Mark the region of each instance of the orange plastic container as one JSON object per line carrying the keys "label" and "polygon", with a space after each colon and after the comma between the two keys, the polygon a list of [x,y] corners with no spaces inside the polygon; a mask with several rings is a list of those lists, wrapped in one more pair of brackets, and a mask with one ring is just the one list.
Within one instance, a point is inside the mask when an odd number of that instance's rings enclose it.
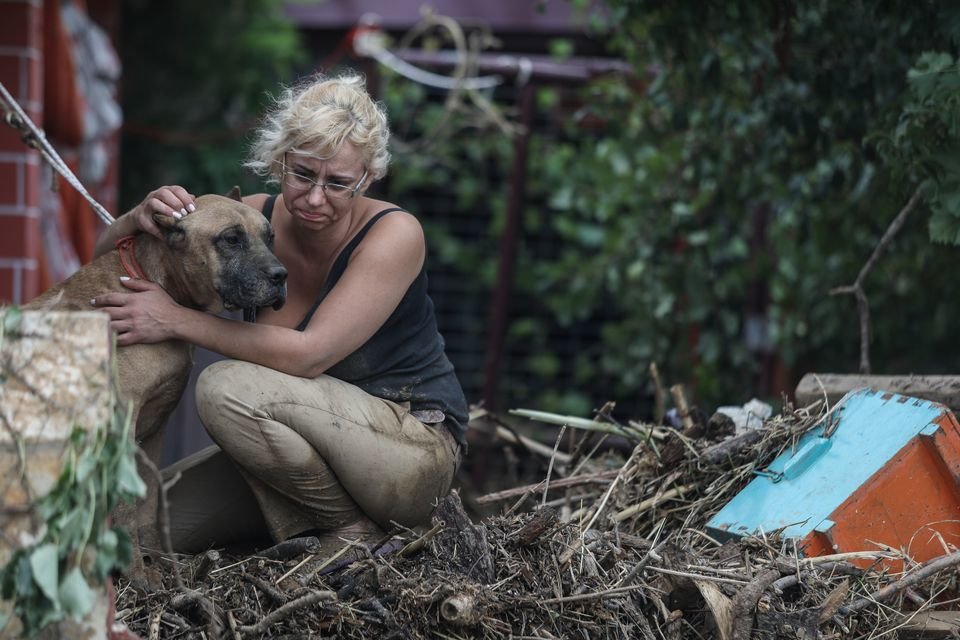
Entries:
{"label": "orange plastic container", "polygon": [[[889,547],[919,562],[956,550],[960,545],[960,425],[951,410],[937,403],[881,391],[864,389],[848,393],[820,425],[803,436],[794,448],[781,455],[708,523],[708,529],[715,535],[727,537],[780,530],[797,541],[805,556],[814,556],[855,551],[877,551]],[[889,561],[890,569],[901,569],[900,561]],[[870,564],[871,560],[860,560],[858,565]]]}

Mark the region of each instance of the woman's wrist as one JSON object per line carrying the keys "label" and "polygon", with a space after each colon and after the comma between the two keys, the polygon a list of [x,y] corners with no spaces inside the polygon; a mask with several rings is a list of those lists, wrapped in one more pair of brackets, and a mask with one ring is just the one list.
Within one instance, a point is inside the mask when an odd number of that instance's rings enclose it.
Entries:
{"label": "woman's wrist", "polygon": [[176,303],[172,303],[173,307],[171,316],[165,328],[166,339],[171,340],[177,340],[190,341],[188,329],[196,325],[196,320],[191,316],[195,311]]}

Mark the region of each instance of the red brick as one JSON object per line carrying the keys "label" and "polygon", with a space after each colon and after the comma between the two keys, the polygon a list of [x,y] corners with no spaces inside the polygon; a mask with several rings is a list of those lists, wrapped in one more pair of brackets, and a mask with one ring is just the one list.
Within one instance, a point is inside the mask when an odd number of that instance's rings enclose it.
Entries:
{"label": "red brick", "polygon": [[28,218],[24,216],[6,215],[0,217],[0,258],[5,262],[10,259],[27,258],[35,258],[40,245],[40,237],[39,220],[35,218]]}
{"label": "red brick", "polygon": [[22,140],[21,135],[18,131],[4,123],[0,123],[0,153],[24,153],[29,149]]}
{"label": "red brick", "polygon": [[[20,89],[21,87],[23,68],[21,55],[12,53],[4,53],[0,55],[0,80],[15,99],[19,100],[23,99]],[[4,7],[4,3],[0,2],[0,8]]]}
{"label": "red brick", "polygon": [[[24,233],[23,237],[24,247],[22,251],[25,257],[35,259],[37,262],[46,260],[44,251],[41,225],[39,219],[35,218],[27,218],[24,224]],[[32,220],[34,224],[29,223]]]}
{"label": "red brick", "polygon": [[25,66],[28,76],[27,97],[29,101],[29,105],[22,105],[27,112],[29,117],[35,122],[42,122],[42,111],[40,107],[43,97],[43,71],[42,56],[37,55],[27,58]]}
{"label": "red brick", "polygon": [[21,168],[22,162],[10,162],[0,161],[0,205],[19,207],[23,206],[22,198],[23,196],[23,172]]}
{"label": "red brick", "polygon": [[0,305],[6,304],[19,303],[19,300],[14,300],[14,290],[15,292],[14,280],[16,275],[13,268],[7,267],[0,267]]}
{"label": "red brick", "polygon": [[36,16],[41,12],[26,1],[20,2],[5,1],[0,3],[0,45],[23,47],[32,45],[31,40],[39,34],[39,30],[31,23],[36,22]]}
{"label": "red brick", "polygon": [[43,289],[41,288],[39,274],[36,268],[23,268],[20,273],[21,280],[20,287],[20,299],[16,304],[22,304],[33,299],[41,293]]}
{"label": "red brick", "polygon": [[0,266],[0,304],[21,304],[32,299],[38,295],[38,274],[35,268],[28,268],[17,262],[4,261]]}
{"label": "red brick", "polygon": [[[24,183],[21,195],[23,198],[23,205],[30,208],[39,207],[40,203],[40,192],[42,176],[41,166],[35,157],[34,159],[32,156],[23,163],[23,177]],[[42,185],[48,189],[50,185]]]}

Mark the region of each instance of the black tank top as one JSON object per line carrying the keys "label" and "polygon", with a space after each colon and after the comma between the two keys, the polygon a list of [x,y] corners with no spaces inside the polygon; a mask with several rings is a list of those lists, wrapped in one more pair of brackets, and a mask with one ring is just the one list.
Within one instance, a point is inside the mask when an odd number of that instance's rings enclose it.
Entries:
{"label": "black tank top", "polygon": [[[409,402],[411,412],[421,414],[443,411],[445,423],[458,441],[464,446],[468,412],[466,400],[452,364],[445,355],[443,339],[438,330],[432,301],[427,292],[427,275],[424,267],[413,281],[394,311],[376,333],[358,349],[327,370],[326,374],[354,385],[375,396],[396,402]],[[302,332],[323,300],[335,286],[348,266],[351,255],[372,227],[387,214],[402,209],[388,208],[375,214],[338,255],[318,297],[296,329]],[[268,198],[263,207],[263,215],[270,221],[277,195]],[[244,318],[255,322],[255,313],[247,312]]]}

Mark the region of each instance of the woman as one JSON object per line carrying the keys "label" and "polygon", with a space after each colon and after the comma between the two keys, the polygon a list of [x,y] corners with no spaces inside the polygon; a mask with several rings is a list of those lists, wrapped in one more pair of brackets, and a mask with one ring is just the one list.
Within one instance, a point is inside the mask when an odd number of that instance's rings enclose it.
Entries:
{"label": "woman", "polygon": [[[385,175],[389,161],[387,114],[369,96],[360,77],[320,78],[284,92],[258,131],[247,166],[281,187],[278,196],[258,194],[243,199],[273,221],[276,254],[288,271],[288,297],[282,309],[259,308],[242,323],[177,306],[158,285],[140,280],[124,281],[131,292],[100,295],[92,304],[108,312],[120,345],[180,338],[233,359],[213,364],[201,374],[196,392],[201,419],[217,447],[177,463],[180,480],[170,492],[173,547],[184,552],[256,537],[265,527],[276,542],[308,531],[330,545],[343,545],[342,539],[377,538],[395,522],[410,527],[427,519],[436,500],[448,491],[465,443],[467,408],[462,391],[444,351],[426,286],[424,235],[416,218],[394,205],[364,195],[371,183]],[[159,187],[108,229],[98,243],[98,254],[110,249],[118,238],[134,232],[160,233],[150,218],[157,212],[179,217],[193,213],[195,197],[180,186]]]}

